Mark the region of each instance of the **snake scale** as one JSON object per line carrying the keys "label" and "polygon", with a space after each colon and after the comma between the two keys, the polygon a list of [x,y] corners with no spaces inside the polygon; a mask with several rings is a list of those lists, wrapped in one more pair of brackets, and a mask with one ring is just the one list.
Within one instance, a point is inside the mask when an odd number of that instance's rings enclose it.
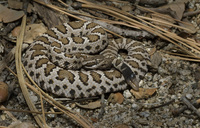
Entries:
{"label": "snake scale", "polygon": [[[108,41],[106,32],[100,25],[90,22],[78,21],[66,23],[59,26],[52,28],[35,40],[26,51],[23,61],[25,68],[34,81],[43,89],[59,96],[62,96],[70,98],[79,98],[100,95],[104,93],[113,92],[126,89],[130,85],[136,90],[138,90],[140,79],[144,76],[147,71],[147,61],[149,58],[147,53],[140,42],[130,39],[122,38],[110,40]],[[121,49],[127,52],[125,56],[118,53]]]}

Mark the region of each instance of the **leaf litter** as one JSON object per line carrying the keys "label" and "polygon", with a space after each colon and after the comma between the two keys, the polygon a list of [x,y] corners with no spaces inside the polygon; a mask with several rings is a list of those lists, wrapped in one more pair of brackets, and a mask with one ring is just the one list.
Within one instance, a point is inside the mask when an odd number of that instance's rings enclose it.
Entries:
{"label": "leaf litter", "polygon": [[[162,56],[154,60],[155,62],[162,59],[157,65],[157,72],[151,72],[146,75],[144,79],[140,83],[141,88],[139,92],[131,91],[134,97],[130,97],[122,102],[120,101],[121,104],[114,102],[105,107],[105,111],[104,115],[102,119],[95,122],[94,126],[102,126],[109,127],[113,126],[117,127],[124,123],[125,128],[127,126],[144,126],[148,125],[149,127],[154,126],[166,126],[172,127],[176,125],[176,122],[180,122],[188,117],[177,118],[173,117],[169,114],[170,107],[176,106],[178,109],[181,104],[177,103],[183,94],[187,94],[187,95],[191,94],[191,97],[195,98],[200,94],[196,91],[198,88],[198,81],[195,81],[192,74],[193,72],[197,72],[196,67],[198,67],[198,64],[186,61],[177,60],[178,57],[181,56],[179,59],[187,60],[189,57],[191,61],[198,61],[199,59],[196,53],[198,53],[198,43],[195,42],[195,40],[191,39],[193,33],[199,32],[195,30],[198,29],[191,24],[191,27],[186,28],[187,24],[188,23],[177,21],[182,19],[184,10],[186,9],[182,6],[185,4],[185,1],[180,4],[178,3],[172,3],[165,6],[166,10],[173,12],[175,12],[174,15],[167,15],[171,17],[169,21],[157,18],[164,16],[159,14],[156,18],[154,16],[150,19],[147,17],[134,17],[143,22],[148,24],[149,26],[144,26],[124,16],[128,15],[127,14],[118,10],[116,10],[111,7],[110,8],[104,5],[108,3],[104,1],[100,4],[101,9],[96,7],[98,2],[91,3],[83,0],[78,0],[85,4],[78,10],[82,10],[82,8],[88,8],[96,10],[101,10],[102,12],[97,14],[100,16],[103,16],[103,12],[117,18],[113,20],[121,19],[126,22],[122,23],[121,21],[103,20],[107,21],[113,25],[117,24],[122,25],[126,27],[144,29],[147,31],[151,32],[155,35],[157,35],[163,39],[165,39],[174,44],[176,44],[172,42],[178,42],[175,47],[181,48],[184,52],[183,56],[178,53],[163,52],[160,48],[150,47],[160,45],[158,46],[166,47],[161,45],[159,41],[155,42],[151,41],[148,42],[143,39],[145,45],[150,48],[154,49],[154,54],[158,51],[162,51]],[[156,105],[159,106],[158,104],[171,99],[178,101],[174,104],[170,104],[166,109],[162,109],[162,107],[149,111],[146,106]],[[77,109],[75,106],[74,110],[78,111],[82,114],[96,119],[98,113],[98,109],[91,110]],[[178,28],[179,30],[184,32],[189,33],[190,37],[186,37],[187,39],[180,38],[175,34],[169,32],[175,32],[174,28]],[[46,117],[51,120],[54,119],[50,124],[52,127],[62,122],[66,122],[65,119],[59,117],[55,118],[48,116]],[[83,107],[88,108],[96,108],[100,102],[92,102]],[[11,22],[19,19],[20,18],[7,19],[2,15],[0,15],[1,19],[5,23]],[[195,120],[195,115],[191,115],[191,113],[187,112],[188,115],[194,117],[190,120],[194,125],[198,126],[197,121]],[[45,5],[61,11],[66,9],[61,9],[56,7],[52,5]],[[32,38],[36,38],[30,34],[27,42],[32,42]],[[127,11],[131,13],[133,8],[129,7],[128,10],[124,9],[124,11]],[[148,20],[153,21],[154,19],[154,26],[148,22]],[[186,122],[185,126],[186,125],[190,126],[192,124],[190,122]],[[81,18],[73,15],[74,18],[83,19]],[[121,14],[114,13],[113,10],[114,10]],[[156,122],[157,119],[160,119],[160,122]],[[165,31],[166,27],[169,27],[167,31]],[[161,28],[157,27],[159,23]],[[152,25],[152,29],[148,27]],[[191,51],[187,51],[188,49],[192,49]],[[82,125],[85,124],[78,122]],[[174,27],[170,27],[171,24]],[[177,44],[181,42],[181,45]],[[164,53],[170,53],[168,55]],[[109,8],[109,10],[105,9]],[[129,15],[131,18],[133,17]],[[156,21],[160,21],[156,23]],[[171,59],[174,57],[175,59]],[[176,25],[179,24],[180,26]]]}

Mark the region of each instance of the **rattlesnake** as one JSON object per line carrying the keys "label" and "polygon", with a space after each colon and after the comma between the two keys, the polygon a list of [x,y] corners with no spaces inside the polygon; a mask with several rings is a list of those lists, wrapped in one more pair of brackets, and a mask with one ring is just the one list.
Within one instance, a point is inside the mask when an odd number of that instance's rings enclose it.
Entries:
{"label": "rattlesnake", "polygon": [[[70,98],[77,98],[94,96],[102,94],[126,89],[129,85],[133,86],[137,90],[140,79],[144,76],[147,71],[147,65],[148,55],[140,42],[131,39],[121,38],[112,40],[108,42],[107,35],[104,29],[100,26],[94,23],[79,21],[62,24],[49,30],[32,43],[25,53],[23,61],[25,68],[36,83],[43,89],[59,96],[62,96]],[[124,56],[119,54],[119,49],[124,49],[128,54]],[[100,55],[94,55],[98,53]]]}

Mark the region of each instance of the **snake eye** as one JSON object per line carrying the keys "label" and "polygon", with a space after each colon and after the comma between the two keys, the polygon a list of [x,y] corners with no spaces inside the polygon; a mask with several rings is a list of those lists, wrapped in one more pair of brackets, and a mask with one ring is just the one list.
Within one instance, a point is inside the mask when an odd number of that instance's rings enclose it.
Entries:
{"label": "snake eye", "polygon": [[131,74],[130,78],[134,78],[136,76],[133,74]]}

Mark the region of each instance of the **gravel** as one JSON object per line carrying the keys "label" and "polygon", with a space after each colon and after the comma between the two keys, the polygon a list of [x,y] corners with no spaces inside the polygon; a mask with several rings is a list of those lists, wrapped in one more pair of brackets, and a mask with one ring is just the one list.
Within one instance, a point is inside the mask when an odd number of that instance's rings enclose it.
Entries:
{"label": "gravel", "polygon": [[[158,52],[154,55],[153,64],[151,70],[146,74],[144,78],[140,83],[140,87],[145,88],[157,88],[156,94],[146,99],[137,100],[128,89],[122,92],[125,99],[122,104],[116,104],[108,103],[106,99],[105,100],[106,105],[104,109],[106,109],[101,119],[98,119],[100,109],[91,110],[80,108],[72,103],[65,105],[70,109],[76,112],[78,112],[89,120],[95,127],[100,128],[108,128],[112,127],[117,128],[121,127],[128,128],[154,128],[167,127],[171,128],[175,127],[184,128],[200,128],[199,117],[191,111],[192,110],[187,109],[176,116],[172,115],[173,109],[181,109],[184,105],[180,98],[185,97],[191,102],[193,102],[199,99],[200,93],[200,70],[199,63],[192,62],[169,58],[166,54]],[[50,114],[46,116],[47,124],[51,127],[64,128],[66,127],[71,128],[76,127],[80,127],[77,123],[68,117],[64,115],[54,115]],[[5,108],[24,110],[28,110],[28,107],[20,90],[16,85],[10,97],[10,99],[3,105],[7,107]],[[150,49],[155,46],[159,46],[163,50],[168,50],[175,47],[173,44],[166,45],[166,42],[162,41],[156,41],[156,43],[145,39],[144,42],[146,49]],[[20,112],[11,112],[14,116],[14,117],[23,122],[30,122],[35,125],[36,123],[32,115],[30,114]],[[8,115],[3,112],[0,115],[0,126],[6,126],[12,123],[13,121]],[[191,22],[196,25],[197,31],[197,36],[200,35],[199,24],[200,18],[200,14],[199,14],[191,18]],[[31,98],[36,106],[36,107],[40,108],[39,98],[34,93],[30,92]],[[192,0],[188,7],[195,7],[200,9],[200,4]],[[44,105],[48,111],[50,106],[44,101]],[[6,79],[13,80],[15,76],[10,76]]]}

